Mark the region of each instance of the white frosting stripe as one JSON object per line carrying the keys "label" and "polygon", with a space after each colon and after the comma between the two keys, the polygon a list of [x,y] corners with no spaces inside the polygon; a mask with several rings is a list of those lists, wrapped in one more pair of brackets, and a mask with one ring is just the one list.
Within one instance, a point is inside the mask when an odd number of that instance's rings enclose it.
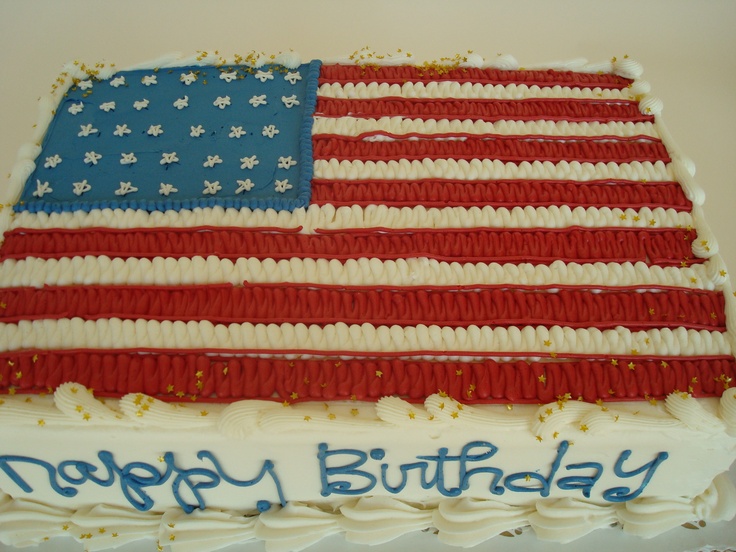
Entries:
{"label": "white frosting stripe", "polygon": [[336,135],[352,137],[381,136],[440,135],[537,135],[561,137],[609,137],[613,136],[627,138],[638,136],[658,138],[658,133],[652,123],[614,122],[584,122],[543,120],[539,121],[503,121],[491,122],[469,119],[459,120],[439,119],[410,119],[402,117],[361,118],[345,116],[339,118],[318,116],[314,118],[313,135]]}
{"label": "white frosting stripe", "polygon": [[637,181],[670,181],[675,179],[670,166],[660,161],[655,162],[607,163],[586,163],[562,161],[556,163],[535,161],[531,162],[514,163],[488,159],[457,160],[451,159],[441,159],[373,161],[354,161],[330,159],[319,159],[314,161],[314,178],[340,180],[385,179],[417,180],[438,178],[476,180],[531,179],[545,179],[586,181],[602,179],[623,179]]}
{"label": "white frosting stripe", "polygon": [[200,227],[299,230],[303,233],[314,233],[323,229],[331,230],[373,228],[473,228],[477,227],[513,229],[532,228],[566,228],[572,226],[586,228],[636,228],[643,229],[686,228],[694,223],[690,213],[667,208],[570,207],[566,205],[543,207],[520,206],[511,208],[486,206],[470,207],[394,207],[385,205],[349,206],[335,206],[328,203],[288,212],[283,211],[211,208],[177,212],[149,212],[135,210],[103,209],[89,212],[57,213],[52,214],[21,212],[14,218],[12,229],[40,230],[97,228],[130,229],[144,228],[148,229],[193,228]]}
{"label": "white frosting stripe", "polygon": [[709,262],[685,268],[650,266],[642,262],[578,264],[555,261],[548,265],[529,264],[467,263],[447,262],[424,258],[411,258],[397,261],[365,258],[338,260],[292,258],[288,260],[241,258],[234,261],[213,256],[188,258],[158,257],[151,259],[125,258],[110,258],[105,255],[52,259],[29,258],[20,260],[9,259],[0,263],[0,288],[77,285],[163,285],[268,283],[311,283],[323,285],[382,286],[460,286],[483,285],[536,286],[577,286],[591,288],[639,287],[700,289],[715,290],[718,283],[711,271]]}
{"label": "white frosting stripe", "polygon": [[24,321],[0,324],[0,351],[15,351],[25,349],[129,349],[133,350],[184,349],[272,353],[404,355],[443,354],[472,356],[539,355],[554,351],[559,355],[629,355],[633,350],[652,355],[731,355],[731,346],[721,332],[686,330],[682,328],[635,331],[620,326],[614,330],[576,329],[556,326],[494,327],[489,326],[461,328],[434,326],[380,326],[337,323],[324,325],[286,324],[256,324],[246,323],[225,325],[202,321],[197,322],[105,319],[92,320],[70,319]]}
{"label": "white frosting stripe", "polygon": [[324,83],[318,89],[318,96],[341,99],[368,99],[388,97],[427,99],[453,98],[462,99],[507,99],[552,98],[619,100],[631,100],[630,92],[627,88],[622,90],[596,87],[592,88],[582,88],[562,86],[543,87],[523,84],[496,85],[453,81],[435,81],[433,82],[407,82],[402,85],[375,82],[339,83]]}

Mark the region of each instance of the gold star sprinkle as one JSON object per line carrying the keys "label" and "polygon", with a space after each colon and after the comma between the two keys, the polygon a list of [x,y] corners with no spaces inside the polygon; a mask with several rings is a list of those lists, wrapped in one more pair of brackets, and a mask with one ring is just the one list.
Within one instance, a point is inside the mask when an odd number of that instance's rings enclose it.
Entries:
{"label": "gold star sprinkle", "polygon": [[628,363],[628,369],[633,371],[634,370],[636,369],[636,364],[632,361]]}
{"label": "gold star sprinkle", "polygon": [[168,393],[172,393],[174,390],[174,386],[170,384],[170,385],[167,386],[167,391]]}
{"label": "gold star sprinkle", "polygon": [[538,377],[538,381],[544,384],[546,384],[547,379],[545,375],[543,374]]}
{"label": "gold star sprinkle", "polygon": [[669,365],[666,361],[662,360],[660,364],[662,368],[666,368],[670,366]]}
{"label": "gold star sprinkle", "polygon": [[580,430],[584,432],[587,432],[589,429],[587,425],[583,424],[580,425]]}
{"label": "gold star sprinkle", "polygon": [[655,309],[653,308],[649,308],[648,313],[649,311],[649,315],[654,315],[655,313]]}
{"label": "gold star sprinkle", "polygon": [[202,410],[201,412],[200,410],[200,415],[203,416],[203,417],[208,415],[210,413],[206,410]]}
{"label": "gold star sprinkle", "polygon": [[409,411],[408,416],[410,419],[414,420],[416,416],[415,417],[415,413],[413,411]]}
{"label": "gold star sprinkle", "polygon": [[357,417],[359,413],[358,409],[354,408],[352,409],[351,410],[351,415],[355,417],[356,415]]}
{"label": "gold star sprinkle", "polygon": [[39,419],[38,422],[38,426],[45,426],[45,421],[43,419]]}
{"label": "gold star sprinkle", "polygon": [[456,376],[462,376],[463,372],[461,369],[456,370]]}
{"label": "gold star sprinkle", "polygon": [[337,419],[336,418],[336,415],[334,413],[330,413],[328,416],[328,419],[333,420]]}
{"label": "gold star sprinkle", "polygon": [[298,399],[298,393],[294,392],[293,391],[290,395],[290,398],[293,400]]}
{"label": "gold star sprinkle", "polygon": [[545,340],[544,342],[544,346],[549,347],[550,347],[552,343],[551,340]]}
{"label": "gold star sprinkle", "polygon": [[311,421],[312,418],[309,416],[307,415],[303,417],[304,421]]}
{"label": "gold star sprinkle", "polygon": [[383,374],[383,372],[379,370],[376,370],[375,372],[375,376],[379,378],[381,378]]}
{"label": "gold star sprinkle", "polygon": [[618,366],[618,360],[616,359],[612,359],[611,361],[611,365],[614,366]]}

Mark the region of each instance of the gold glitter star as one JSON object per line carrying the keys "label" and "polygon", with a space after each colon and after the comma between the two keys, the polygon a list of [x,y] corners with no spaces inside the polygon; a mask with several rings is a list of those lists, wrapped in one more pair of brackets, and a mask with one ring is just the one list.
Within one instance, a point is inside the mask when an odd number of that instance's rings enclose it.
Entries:
{"label": "gold glitter star", "polygon": [[174,385],[170,384],[167,387],[167,391],[168,393],[172,393],[174,390]]}
{"label": "gold glitter star", "polygon": [[293,392],[290,394],[290,398],[293,400],[298,399],[298,394],[297,392]]}
{"label": "gold glitter star", "polygon": [[413,411],[409,411],[408,416],[410,419],[414,420],[416,416],[415,417],[415,413]]}
{"label": "gold glitter star", "polygon": [[539,376],[538,377],[538,381],[544,384],[546,384],[547,379],[545,375],[543,374]]}
{"label": "gold glitter star", "polygon": [[375,376],[379,378],[381,378],[383,374],[383,372],[379,370],[376,370],[375,372]]}
{"label": "gold glitter star", "polygon": [[633,370],[632,371],[636,369],[636,364],[632,361],[630,362],[629,362],[627,366],[628,366],[629,370]]}
{"label": "gold glitter star", "polygon": [[612,359],[611,361],[611,365],[614,366],[618,366],[618,360],[616,359]]}
{"label": "gold glitter star", "polygon": [[589,429],[587,425],[583,424],[580,425],[580,430],[584,432],[587,432]]}

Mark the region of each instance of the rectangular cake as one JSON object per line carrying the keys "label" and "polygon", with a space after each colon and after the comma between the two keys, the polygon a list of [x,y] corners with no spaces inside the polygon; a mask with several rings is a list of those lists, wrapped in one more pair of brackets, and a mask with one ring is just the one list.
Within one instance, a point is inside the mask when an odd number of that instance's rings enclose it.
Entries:
{"label": "rectangular cake", "polygon": [[270,551],[301,550],[336,532],[352,543],[377,544],[429,528],[447,545],[470,547],[502,534],[534,533],[538,539],[567,543],[603,527],[650,539],[683,524],[728,521],[736,515],[736,492],[726,473],[736,457],[735,298],[715,240],[702,216],[703,194],[691,163],[677,148],[661,122],[661,106],[632,58],[522,68],[508,55],[487,61],[473,54],[415,65],[409,57],[357,53],[346,60],[302,62],[294,53],[222,57],[203,53],[189,59],[161,59],[122,71],[111,65],[70,63],[43,104],[36,138],[21,150],[0,218],[0,543],[21,547],[66,535],[97,551],[146,538],[177,551],[205,551],[260,538]]}

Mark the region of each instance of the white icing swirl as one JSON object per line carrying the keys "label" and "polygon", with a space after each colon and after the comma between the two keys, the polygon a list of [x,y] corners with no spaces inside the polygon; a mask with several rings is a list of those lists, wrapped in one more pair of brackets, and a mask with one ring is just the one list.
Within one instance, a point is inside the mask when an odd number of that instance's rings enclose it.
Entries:
{"label": "white icing swirl", "polygon": [[325,537],[340,532],[339,515],[310,505],[295,502],[291,502],[282,508],[274,507],[270,510],[260,515],[258,524],[255,529],[255,537],[267,541],[269,552],[287,552],[298,551],[308,547]]}
{"label": "white icing swirl", "polygon": [[433,515],[433,524],[438,530],[438,540],[453,546],[471,547],[482,543],[489,539],[506,531],[511,531],[529,524],[529,516],[535,509],[530,506],[511,506],[498,501],[464,498],[460,499],[441,501]]}
{"label": "white icing swirl", "polygon": [[725,426],[722,420],[715,415],[705,410],[699,401],[693,399],[688,393],[680,392],[678,393],[672,393],[668,395],[665,402],[667,410],[673,417],[678,419],[683,422],[686,426],[696,431],[712,434],[716,434],[725,432]]}
{"label": "white icing swirl", "polygon": [[609,506],[601,506],[570,498],[549,501],[539,500],[536,505],[536,512],[529,514],[529,522],[539,539],[563,543],[567,543],[577,539],[597,529],[612,525],[617,522],[616,508]]}
{"label": "white icing swirl", "polygon": [[340,507],[340,527],[345,533],[345,539],[349,542],[373,545],[383,544],[410,532],[426,529],[432,525],[432,509],[417,507],[395,499],[386,497],[362,497],[354,504],[349,503]]}

